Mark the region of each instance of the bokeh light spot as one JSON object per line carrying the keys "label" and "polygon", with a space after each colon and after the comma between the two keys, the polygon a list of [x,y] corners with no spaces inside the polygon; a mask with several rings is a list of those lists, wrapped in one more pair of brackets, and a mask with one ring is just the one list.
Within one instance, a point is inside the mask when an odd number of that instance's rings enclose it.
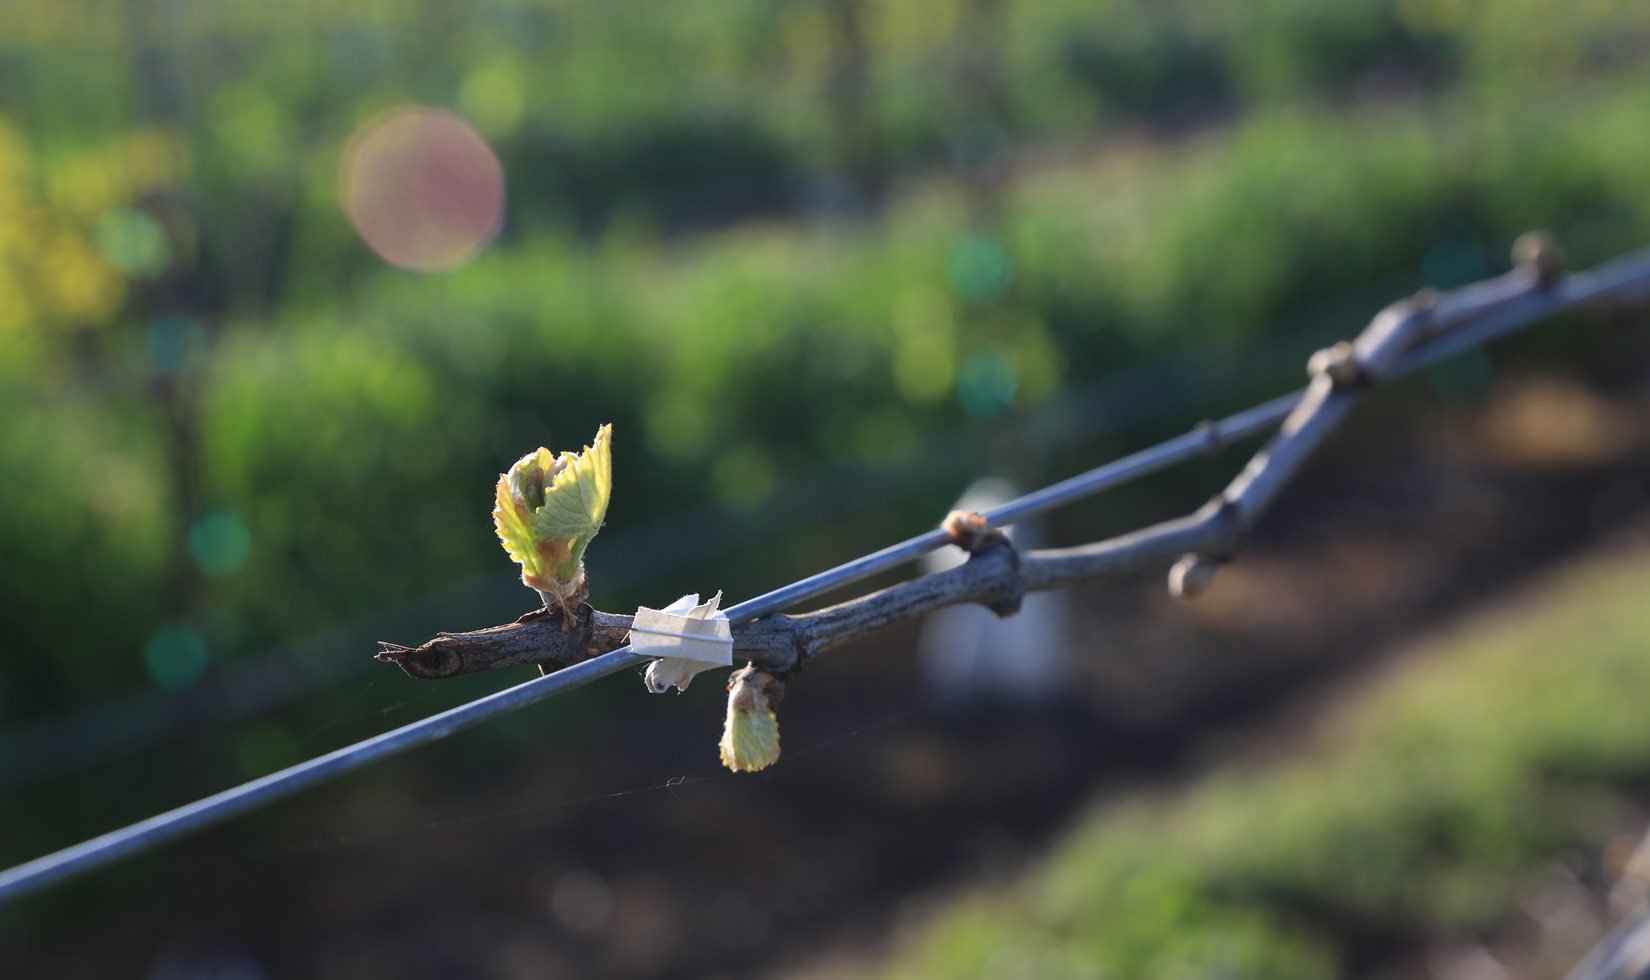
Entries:
{"label": "bokeh light spot", "polygon": [[995,238],[987,234],[977,233],[964,236],[952,250],[950,269],[953,286],[959,296],[973,303],[982,304],[998,299],[1007,292],[1012,279],[1011,268],[1006,254]]}
{"label": "bokeh light spot", "polygon": [[150,365],[157,375],[171,375],[197,369],[205,359],[207,340],[205,332],[198,322],[186,316],[162,316],[154,319],[147,330],[146,345]]}
{"label": "bokeh light spot", "polygon": [[351,138],[341,160],[338,191],[341,208],[367,245],[384,260],[407,269],[426,272],[450,270],[464,264],[497,236],[503,220],[504,184],[502,166],[491,148],[464,119],[450,112],[422,107],[405,106],[390,109],[368,121]]}
{"label": "bokeh light spot", "polygon": [[190,551],[198,566],[209,576],[220,577],[228,575],[239,569],[249,557],[251,546],[251,535],[245,523],[233,514],[221,513],[204,517],[192,527],[189,534]]}
{"label": "bokeh light spot", "polygon": [[992,418],[1000,415],[1012,406],[1019,388],[1018,372],[1008,358],[999,350],[980,351],[969,357],[959,372],[957,382],[958,399],[965,412],[977,418]]}
{"label": "bokeh light spot", "polygon": [[199,634],[185,626],[164,628],[151,639],[145,650],[144,657],[146,670],[155,685],[166,690],[183,690],[198,682],[204,671],[208,657],[206,644]]}
{"label": "bokeh light spot", "polygon": [[138,278],[152,277],[164,272],[171,262],[172,254],[171,242],[164,228],[150,215],[138,208],[122,207],[105,212],[97,221],[94,234],[97,248],[109,262],[129,275]]}
{"label": "bokeh light spot", "polygon": [[520,74],[509,61],[496,60],[469,73],[460,86],[459,103],[468,118],[474,120],[480,131],[496,137],[512,134],[520,125],[525,109],[524,87]]}

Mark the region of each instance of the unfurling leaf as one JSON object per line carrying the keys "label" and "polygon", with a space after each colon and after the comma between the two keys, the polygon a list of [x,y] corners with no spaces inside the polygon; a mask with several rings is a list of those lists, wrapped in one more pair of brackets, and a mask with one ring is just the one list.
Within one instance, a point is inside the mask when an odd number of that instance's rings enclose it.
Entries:
{"label": "unfurling leaf", "polygon": [[784,693],[784,683],[772,675],[753,666],[748,666],[733,673],[729,680],[729,698],[724,732],[720,745],[721,761],[732,771],[755,772],[772,765],[780,755],[779,733],[775,710]]}
{"label": "unfurling leaf", "polygon": [[553,598],[566,609],[571,601],[582,601],[585,586],[583,559],[586,548],[602,527],[611,493],[611,424],[601,426],[592,444],[579,453],[564,452],[557,456],[542,447],[518,460],[499,480],[495,491],[494,525],[504,549],[522,568],[522,582],[542,595],[548,604]]}

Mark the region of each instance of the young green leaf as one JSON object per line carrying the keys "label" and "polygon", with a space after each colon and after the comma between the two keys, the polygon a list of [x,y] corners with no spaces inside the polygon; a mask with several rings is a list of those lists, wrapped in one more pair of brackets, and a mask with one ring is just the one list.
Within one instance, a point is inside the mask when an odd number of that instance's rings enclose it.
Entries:
{"label": "young green leaf", "polygon": [[539,592],[547,604],[554,600],[568,613],[570,605],[584,599],[585,585],[583,558],[588,545],[601,528],[611,493],[611,424],[600,427],[593,443],[579,453],[564,452],[557,456],[542,447],[518,460],[499,480],[495,490],[494,527],[505,550],[522,568],[522,583]]}

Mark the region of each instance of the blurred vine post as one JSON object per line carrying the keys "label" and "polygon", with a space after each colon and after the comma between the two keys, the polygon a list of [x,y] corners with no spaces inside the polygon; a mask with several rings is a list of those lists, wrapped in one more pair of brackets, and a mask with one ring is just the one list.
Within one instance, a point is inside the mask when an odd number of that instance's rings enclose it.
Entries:
{"label": "blurred vine post", "polygon": [[[982,606],[962,605],[943,609],[925,616],[916,649],[926,686],[937,699],[969,708],[968,701],[1001,699],[1029,704],[1057,700],[1069,683],[1077,638],[1068,594],[1056,590],[1025,595],[1017,614],[1003,619]],[[1004,479],[987,477],[970,485],[952,509],[982,514],[1019,496],[1013,484]],[[1032,517],[1005,530],[1017,548],[1023,551],[1050,546],[1045,520]],[[967,557],[956,549],[945,549],[924,558],[924,570],[932,574],[960,565]]]}

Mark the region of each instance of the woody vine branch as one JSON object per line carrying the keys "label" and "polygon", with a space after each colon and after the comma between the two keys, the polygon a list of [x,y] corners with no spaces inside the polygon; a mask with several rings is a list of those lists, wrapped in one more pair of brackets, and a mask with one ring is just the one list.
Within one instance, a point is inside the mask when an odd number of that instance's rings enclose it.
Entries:
{"label": "woody vine branch", "polygon": [[[1170,589],[1189,598],[1239,549],[1245,532],[1368,388],[1533,324],[1567,313],[1641,312],[1650,305],[1650,249],[1565,277],[1552,242],[1540,235],[1520,239],[1513,273],[1438,295],[1421,294],[1382,312],[1359,338],[1313,357],[1309,387],[1025,495],[984,514],[986,526],[997,528],[1085,497],[1281,424],[1279,433],[1214,501],[1191,516],[1083,547],[1017,555],[1002,542],[979,536],[972,560],[957,570],[919,579],[813,613],[787,617],[776,614],[854,581],[894,568],[955,540],[945,530],[933,530],[750,599],[727,610],[740,652],[782,673],[823,650],[897,621],[955,602],[982,601],[1007,609],[1021,591],[1064,585],[1181,556],[1170,574]],[[431,678],[524,663],[570,665],[1,872],[0,903],[144,851],[387,758],[642,664],[649,658],[621,644],[629,619],[592,610],[585,598],[581,555],[603,520],[607,490],[605,436],[582,453],[523,457],[500,488],[500,539],[523,566],[524,583],[540,592],[548,608],[492,630],[442,636],[412,649],[387,643],[379,656]],[[735,671],[729,702],[730,723],[723,761],[768,765],[777,749],[777,732],[768,727],[783,679],[758,667]],[[515,507],[517,494],[534,503],[531,524]],[[1002,564],[1018,559],[1012,578]]]}
{"label": "woody vine branch", "polygon": [[[1650,262],[1638,255],[1566,281],[1557,247],[1547,235],[1535,232],[1520,239],[1514,249],[1515,269],[1504,276],[1445,294],[1424,291],[1384,309],[1356,339],[1317,353],[1308,366],[1311,381],[1275,436],[1219,495],[1194,514],[1089,545],[1019,553],[1006,538],[964,521],[947,523],[954,542],[971,550],[970,560],[953,570],[930,574],[816,611],[797,615],[774,614],[734,627],[734,654],[781,676],[801,668],[819,653],[946,606],[975,602],[1006,616],[1017,610],[1024,592],[1063,587],[1174,560],[1168,586],[1177,597],[1193,598],[1207,588],[1217,568],[1238,552],[1247,533],[1306,462],[1372,387],[1515,327],[1567,310],[1638,306],[1650,298]],[[600,611],[584,603],[575,609],[547,608],[528,613],[515,622],[468,633],[443,633],[413,648],[385,642],[377,656],[417,678],[437,679],[532,663],[547,673],[624,646],[632,617]],[[1204,452],[1221,448],[1221,433],[1209,427]]]}

